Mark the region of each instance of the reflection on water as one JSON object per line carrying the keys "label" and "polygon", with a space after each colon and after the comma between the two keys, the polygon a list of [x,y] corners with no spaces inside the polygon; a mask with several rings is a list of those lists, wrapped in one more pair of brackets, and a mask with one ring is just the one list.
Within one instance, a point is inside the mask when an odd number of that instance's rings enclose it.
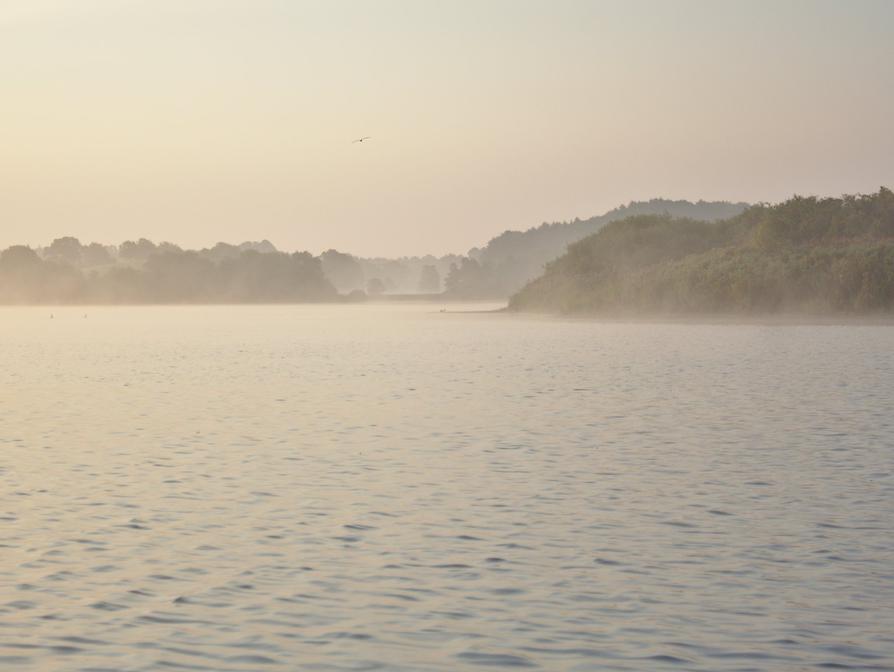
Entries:
{"label": "reflection on water", "polygon": [[106,308],[76,309],[2,309],[0,420],[0,667],[18,670],[449,670],[529,667],[553,670],[894,670],[894,327],[607,324],[440,312],[436,306],[369,306]]}

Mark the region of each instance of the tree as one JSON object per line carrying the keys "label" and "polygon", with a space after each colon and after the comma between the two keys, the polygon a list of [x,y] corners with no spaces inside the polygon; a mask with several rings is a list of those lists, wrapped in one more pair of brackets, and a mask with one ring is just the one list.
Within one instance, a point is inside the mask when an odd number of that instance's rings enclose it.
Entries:
{"label": "tree", "polygon": [[34,250],[29,247],[21,245],[16,245],[10,247],[2,252],[0,252],[0,270],[7,271],[14,271],[32,268],[41,264],[40,258]]}
{"label": "tree", "polygon": [[440,275],[434,265],[426,265],[421,268],[419,283],[419,291],[423,293],[439,293],[441,290],[441,280]]}
{"label": "tree", "polygon": [[55,258],[59,260],[64,261],[76,266],[80,264],[82,259],[82,245],[78,239],[70,236],[55,239],[45,251],[46,258]]}
{"label": "tree", "polygon": [[94,242],[87,246],[82,248],[81,253],[81,261],[84,266],[98,266],[112,263],[114,260],[108,249],[102,245]]}
{"label": "tree", "polygon": [[128,241],[123,242],[119,249],[119,254],[120,258],[144,261],[157,250],[156,245],[151,241],[141,237],[138,242]]}
{"label": "tree", "polygon": [[213,248],[201,250],[201,255],[208,258],[216,263],[219,263],[224,260],[238,258],[241,251],[238,247],[224,242],[218,242]]}
{"label": "tree", "polygon": [[378,296],[383,294],[385,290],[385,286],[381,279],[377,278],[371,278],[367,284],[367,293],[371,296]]}
{"label": "tree", "polygon": [[349,292],[355,289],[362,289],[364,285],[364,274],[363,269],[357,259],[351,255],[331,249],[322,253],[320,257],[324,274],[340,292]]}

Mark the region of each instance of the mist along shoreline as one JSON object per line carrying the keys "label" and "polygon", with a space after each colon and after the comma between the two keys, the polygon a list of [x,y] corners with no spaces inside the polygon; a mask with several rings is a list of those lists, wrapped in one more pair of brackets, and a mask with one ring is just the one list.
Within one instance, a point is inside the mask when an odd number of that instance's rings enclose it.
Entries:
{"label": "mist along shoreline", "polygon": [[894,313],[859,313],[759,312],[748,313],[740,312],[684,312],[610,311],[595,313],[585,313],[550,311],[522,310],[506,306],[499,309],[483,312],[536,319],[578,322],[592,322],[641,324],[693,324],[791,326],[894,326]]}
{"label": "mist along shoreline", "polygon": [[590,322],[640,324],[691,324],[724,325],[785,326],[894,326],[894,314],[858,314],[844,313],[840,314],[782,313],[695,313],[649,313],[620,312],[592,314],[527,311],[512,310],[508,307],[491,312],[505,315],[537,319],[546,321],[555,320],[571,322]]}
{"label": "mist along shoreline", "polygon": [[[659,324],[783,326],[894,326],[894,313],[844,313],[774,312],[683,312],[609,311],[597,313],[566,313],[554,311],[518,310],[505,305],[492,307],[500,301],[421,298],[412,301],[407,295],[397,299],[381,297],[360,302],[354,301],[205,303],[90,303],[68,304],[0,304],[0,312],[23,309],[48,311],[53,316],[57,312],[106,309],[163,308],[192,309],[215,308],[307,308],[318,307],[345,308],[367,306],[383,307],[405,305],[429,305],[433,309],[425,312],[434,314],[492,316],[510,320],[515,319],[542,321],[623,324]],[[476,304],[489,307],[473,308]]]}

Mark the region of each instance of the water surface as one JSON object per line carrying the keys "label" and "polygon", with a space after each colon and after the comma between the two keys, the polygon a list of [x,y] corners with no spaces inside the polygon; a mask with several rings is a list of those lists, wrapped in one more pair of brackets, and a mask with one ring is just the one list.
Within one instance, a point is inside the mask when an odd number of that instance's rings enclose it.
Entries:
{"label": "water surface", "polygon": [[439,311],[424,305],[0,309],[0,668],[14,670],[479,670],[515,668],[554,670],[892,670],[894,658],[894,328],[887,326],[805,326],[600,323]]}

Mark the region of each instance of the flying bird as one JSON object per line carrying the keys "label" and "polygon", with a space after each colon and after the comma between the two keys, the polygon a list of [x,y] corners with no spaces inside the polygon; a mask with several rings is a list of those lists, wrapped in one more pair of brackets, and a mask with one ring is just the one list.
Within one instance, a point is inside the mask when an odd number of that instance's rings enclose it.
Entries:
{"label": "flying bird", "polygon": [[371,136],[365,136],[358,139],[353,140],[351,144],[361,143],[365,141],[366,140],[371,139]]}

